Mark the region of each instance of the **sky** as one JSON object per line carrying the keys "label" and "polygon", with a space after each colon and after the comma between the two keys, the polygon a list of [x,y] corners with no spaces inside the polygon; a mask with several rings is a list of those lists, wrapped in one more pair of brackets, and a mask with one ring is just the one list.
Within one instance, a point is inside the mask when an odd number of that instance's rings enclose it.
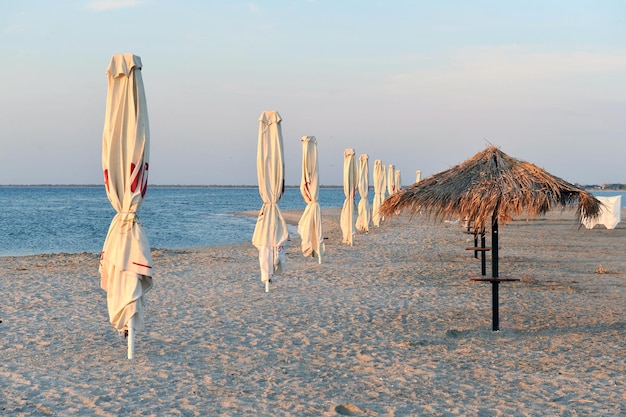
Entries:
{"label": "sky", "polygon": [[256,158],[259,115],[271,109],[281,114],[287,185],[300,185],[302,136],[316,136],[321,185],[342,185],[344,148],[369,156],[370,184],[375,159],[401,170],[402,185],[413,184],[418,169],[424,178],[458,164],[493,144],[512,157],[531,162],[568,181],[581,184],[626,183],[626,0],[414,0],[259,0],[251,1],[97,0],[53,2],[46,0],[0,0],[0,184],[102,184],[101,150],[107,90],[106,69],[113,54],[130,53],[140,56],[150,124],[150,183],[162,185],[257,185]]}

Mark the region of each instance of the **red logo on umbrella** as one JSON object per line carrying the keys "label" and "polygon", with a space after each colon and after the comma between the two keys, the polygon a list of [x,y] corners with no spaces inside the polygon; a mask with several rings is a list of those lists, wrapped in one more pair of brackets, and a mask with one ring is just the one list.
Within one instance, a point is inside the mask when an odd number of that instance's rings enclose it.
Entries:
{"label": "red logo on umbrella", "polygon": [[138,186],[143,199],[145,196],[147,190],[148,170],[148,163],[140,163],[136,173],[135,171],[137,167],[134,163],[131,163],[131,178],[132,180],[130,188],[131,192],[136,192]]}

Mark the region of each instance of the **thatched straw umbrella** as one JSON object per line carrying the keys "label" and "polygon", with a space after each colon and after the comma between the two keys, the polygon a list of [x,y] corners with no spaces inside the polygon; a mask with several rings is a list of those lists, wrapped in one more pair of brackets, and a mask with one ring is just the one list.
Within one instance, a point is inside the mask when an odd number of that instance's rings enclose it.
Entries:
{"label": "thatched straw umbrella", "polygon": [[484,233],[487,227],[491,226],[492,278],[481,279],[492,282],[493,310],[494,321],[493,330],[498,330],[498,283],[507,279],[498,277],[498,224],[505,224],[515,217],[523,215],[530,219],[546,213],[553,208],[560,206],[564,208],[578,203],[577,216],[579,220],[598,216],[601,203],[589,193],[578,187],[561,179],[530,163],[510,157],[495,146],[491,146],[462,163],[425,179],[387,198],[380,209],[382,215],[391,216],[403,210],[423,213],[435,220],[441,220],[457,217],[471,221],[475,233]]}

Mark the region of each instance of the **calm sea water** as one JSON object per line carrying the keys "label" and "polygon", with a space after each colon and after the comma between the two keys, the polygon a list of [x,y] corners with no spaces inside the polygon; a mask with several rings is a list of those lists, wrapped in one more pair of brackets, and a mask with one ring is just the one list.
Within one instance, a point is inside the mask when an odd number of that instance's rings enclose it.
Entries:
{"label": "calm sea water", "polygon": [[[48,253],[61,253],[100,252],[111,221],[115,213],[108,200],[103,187],[41,187],[0,187],[0,256],[26,255]],[[253,233],[256,217],[236,216],[232,213],[259,209],[263,204],[256,188],[162,187],[152,187],[148,192],[139,214],[153,248],[179,248],[250,241]],[[343,190],[339,188],[321,188],[320,193],[320,203],[323,208],[337,208],[342,206],[344,199]],[[279,204],[282,209],[303,209],[305,205],[298,188],[288,188]],[[598,191],[596,195],[622,195],[622,207],[626,206],[626,192]],[[370,190],[370,199],[374,196]]]}
{"label": "calm sea water", "polygon": [[[100,252],[111,221],[115,213],[108,200],[103,187],[41,187],[0,187],[0,256],[58,253]],[[152,248],[178,248],[251,241],[256,219],[255,217],[232,215],[237,212],[260,209],[263,203],[256,188],[164,187],[151,187],[148,192],[139,214]],[[320,193],[320,205],[324,208],[342,207],[344,199],[343,190],[339,188],[321,188]],[[297,188],[287,188],[279,204],[282,209],[302,209],[306,206]]]}

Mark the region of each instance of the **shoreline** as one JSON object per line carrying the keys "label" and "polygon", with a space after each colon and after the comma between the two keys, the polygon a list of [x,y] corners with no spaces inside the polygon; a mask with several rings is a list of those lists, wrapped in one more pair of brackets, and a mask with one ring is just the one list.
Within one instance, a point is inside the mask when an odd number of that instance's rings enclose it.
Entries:
{"label": "shoreline", "polygon": [[[59,223],[46,225],[54,231],[50,237],[37,231],[43,228],[29,226],[26,222],[9,219],[8,229],[2,242],[4,250],[0,250],[0,257],[9,256],[35,256],[45,254],[78,253],[100,253],[109,224],[106,220],[114,216],[108,211],[106,215],[98,215],[96,223],[97,232],[85,233],[86,230],[92,230],[93,222],[89,217],[78,217],[74,220],[63,216],[56,219]],[[223,220],[217,220],[210,211],[209,222],[223,222],[225,234],[208,227],[200,233],[200,223],[198,230],[191,230],[187,237],[184,223],[178,227],[168,216],[158,215],[148,219],[147,230],[153,249],[182,248],[227,243],[246,243],[251,237],[254,224],[260,205],[256,205],[244,213],[241,206],[230,207],[229,213],[219,213]],[[299,193],[294,192],[290,197],[287,211],[304,209]],[[339,197],[340,193],[332,191],[332,205],[326,203],[323,207],[340,209]],[[62,224],[76,220],[77,233],[65,228]],[[296,226],[298,218],[287,219],[288,223],[292,226]],[[28,235],[20,239],[11,240],[10,236],[17,236]],[[203,213],[193,217],[192,221],[199,221]],[[245,223],[239,227],[232,224],[228,227],[228,223]],[[102,209],[110,209],[108,203],[102,205]],[[296,233],[298,228],[292,227],[289,232]],[[247,217],[248,220],[236,220],[237,217]],[[626,205],[626,195],[621,202]],[[14,227],[10,224],[20,225]],[[174,239],[168,238],[174,235]],[[285,209],[281,208],[285,214]]]}
{"label": "shoreline", "polygon": [[[297,226],[303,211],[303,210],[290,209],[288,210],[281,210],[289,229],[291,235],[297,236]],[[5,258],[32,257],[38,257],[60,255],[78,255],[82,254],[89,255],[95,255],[99,256],[101,252],[91,252],[87,251],[77,252],[70,252],[62,251],[60,252],[53,252],[17,255],[0,255],[0,259]],[[169,247],[166,248],[152,247],[151,251],[176,250],[200,250],[206,248],[245,244],[249,241],[241,241],[239,242],[222,243],[218,244],[199,246],[173,248]],[[234,216],[243,216],[255,218],[258,216],[259,210],[248,210],[250,211],[228,213]],[[322,208],[322,216],[339,216],[341,208]]]}

